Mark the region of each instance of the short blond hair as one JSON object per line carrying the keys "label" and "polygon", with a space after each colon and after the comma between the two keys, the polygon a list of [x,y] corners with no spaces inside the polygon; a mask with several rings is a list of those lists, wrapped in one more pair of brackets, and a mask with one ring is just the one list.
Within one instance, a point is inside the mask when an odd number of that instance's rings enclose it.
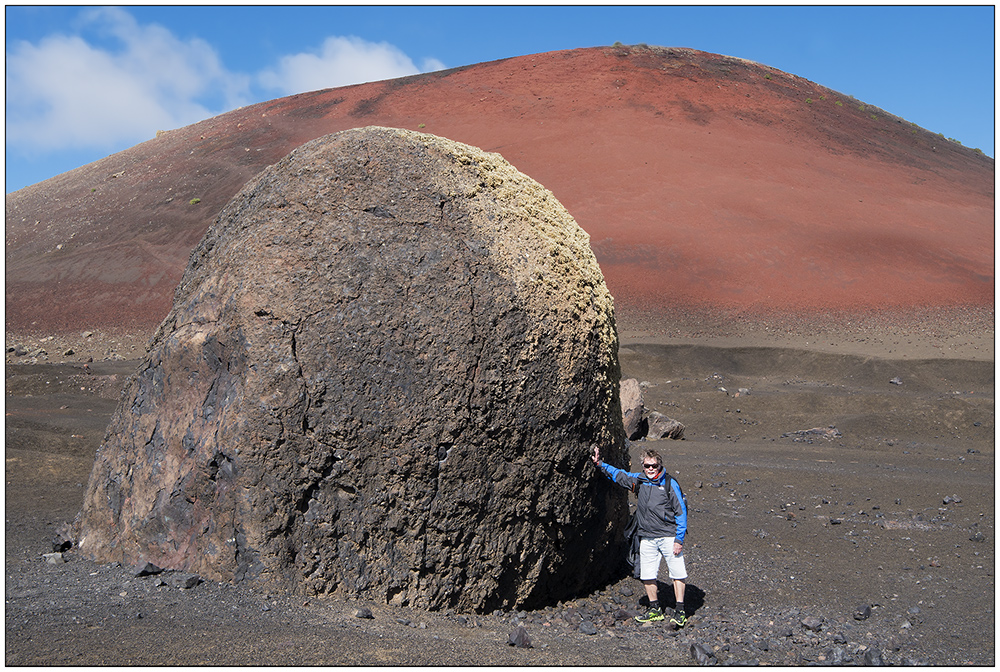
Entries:
{"label": "short blond hair", "polygon": [[650,458],[655,459],[656,463],[661,467],[663,466],[663,462],[661,457],[657,451],[653,449],[646,449],[641,455],[641,460],[645,461],[646,458]]}

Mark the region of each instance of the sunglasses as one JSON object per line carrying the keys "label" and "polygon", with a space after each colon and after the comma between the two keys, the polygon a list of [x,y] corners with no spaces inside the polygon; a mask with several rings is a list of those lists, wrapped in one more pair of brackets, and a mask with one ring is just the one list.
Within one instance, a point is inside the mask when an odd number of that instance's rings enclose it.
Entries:
{"label": "sunglasses", "polygon": [[654,463],[652,464],[648,464],[644,463],[643,466],[644,469],[655,469],[659,467],[659,465]]}

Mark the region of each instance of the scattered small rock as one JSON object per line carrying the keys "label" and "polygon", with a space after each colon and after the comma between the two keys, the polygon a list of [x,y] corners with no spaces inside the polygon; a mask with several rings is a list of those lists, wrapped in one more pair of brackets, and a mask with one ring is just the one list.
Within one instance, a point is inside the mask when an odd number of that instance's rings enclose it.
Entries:
{"label": "scattered small rock", "polygon": [[598,631],[595,625],[591,621],[587,620],[583,620],[578,627],[578,631],[586,635],[596,635]]}
{"label": "scattered small rock", "polygon": [[52,542],[53,552],[64,552],[70,550],[72,546],[72,542],[55,537]]}
{"label": "scattered small rock", "polygon": [[914,656],[904,655],[901,660],[901,665],[907,667],[924,666],[928,666],[929,664],[925,659],[913,657]]}
{"label": "scattered small rock", "polygon": [[830,665],[837,666],[842,665],[847,662],[845,653],[842,647],[838,646],[832,649],[827,655],[826,663]]}
{"label": "scattered small rock", "polygon": [[870,605],[865,604],[860,606],[855,609],[854,616],[854,620],[866,620],[871,616],[872,610]]}
{"label": "scattered small rock", "polygon": [[865,651],[863,658],[866,665],[869,666],[880,666],[884,665],[881,652],[878,648],[872,647]]}
{"label": "scattered small rock", "polygon": [[52,539],[52,550],[55,552],[64,552],[70,550],[73,546],[73,538],[71,528],[69,524],[62,524]]}
{"label": "scattered small rock", "polygon": [[691,643],[690,650],[692,657],[698,665],[705,666],[710,666],[715,664],[715,655],[713,651],[704,645],[699,643]]}
{"label": "scattered small rock", "polygon": [[151,562],[147,562],[138,566],[134,567],[133,576],[138,578],[160,574],[164,570]]}
{"label": "scattered small rock", "polygon": [[617,609],[612,612],[613,617],[617,621],[628,621],[634,615],[625,609]]}
{"label": "scattered small rock", "polygon": [[508,643],[510,645],[519,648],[532,648],[532,644],[527,631],[523,626],[518,626],[509,634]]}
{"label": "scattered small rock", "polygon": [[961,503],[962,499],[957,495],[950,495],[952,496],[947,496],[943,499],[943,503],[946,505],[953,503]]}
{"label": "scattered small rock", "polygon": [[889,382],[892,384],[897,385],[902,385],[903,383],[900,377],[896,377],[892,378]]}
{"label": "scattered small rock", "polygon": [[168,582],[172,587],[182,589],[191,589],[198,585],[202,580],[200,576],[196,574],[184,573],[180,573],[170,576]]}
{"label": "scattered small rock", "polygon": [[807,629],[811,631],[818,632],[820,631],[822,624],[822,619],[815,617],[806,617],[801,620],[801,624]]}
{"label": "scattered small rock", "polygon": [[46,563],[54,565],[65,564],[65,559],[62,552],[53,552],[51,553],[47,553],[42,556],[45,560]]}
{"label": "scattered small rock", "polygon": [[370,608],[366,607],[359,607],[354,612],[354,617],[364,619],[374,619],[374,616]]}

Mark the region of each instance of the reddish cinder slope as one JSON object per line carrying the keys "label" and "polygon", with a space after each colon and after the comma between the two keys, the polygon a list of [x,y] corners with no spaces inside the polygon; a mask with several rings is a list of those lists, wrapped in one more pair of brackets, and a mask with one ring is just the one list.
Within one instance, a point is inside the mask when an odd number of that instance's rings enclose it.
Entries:
{"label": "reddish cinder slope", "polygon": [[7,196],[6,315],[8,332],[151,331],[167,313],[189,253],[218,212],[248,178],[311,138],[357,126],[382,125],[421,130],[502,154],[512,164],[550,189],[587,231],[619,310],[703,308],[743,312],[800,312],[992,306],[994,298],[994,160],[812,82],[755,63],[686,49],[611,47],[564,51],[509,59],[420,76],[308,93],[246,107],[173,132]]}

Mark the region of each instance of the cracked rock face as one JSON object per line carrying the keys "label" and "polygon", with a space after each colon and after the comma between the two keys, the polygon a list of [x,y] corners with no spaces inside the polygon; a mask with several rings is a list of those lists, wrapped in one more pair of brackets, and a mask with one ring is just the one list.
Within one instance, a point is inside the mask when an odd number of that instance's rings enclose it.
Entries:
{"label": "cracked rock face", "polygon": [[151,341],[148,354],[126,387],[96,460],[76,531],[82,553],[98,561],[148,562],[217,580],[254,581],[292,592],[356,595],[419,607],[481,610],[546,604],[590,589],[622,573],[625,497],[598,475],[589,459],[589,444],[599,442],[610,460],[625,464],[612,301],[585,234],[550,193],[494,154],[429,135],[371,126],[309,141],[249,182],[222,212],[192,255],[171,311]]}

